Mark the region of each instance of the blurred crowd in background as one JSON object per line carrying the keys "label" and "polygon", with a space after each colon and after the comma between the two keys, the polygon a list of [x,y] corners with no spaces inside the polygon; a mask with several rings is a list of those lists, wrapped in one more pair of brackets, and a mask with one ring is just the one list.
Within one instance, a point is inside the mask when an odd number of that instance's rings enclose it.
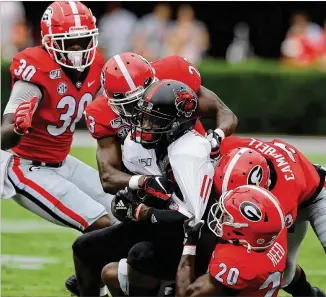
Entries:
{"label": "blurred crowd in background", "polygon": [[[129,51],[136,52],[151,61],[169,55],[182,55],[198,66],[205,57],[210,47],[210,35],[205,23],[197,19],[195,11],[190,2],[181,3],[175,11],[167,2],[157,2],[152,12],[141,17],[137,17],[133,12],[122,7],[120,2],[106,2],[106,12],[98,18],[97,23],[99,30],[99,46],[107,60],[118,53]],[[326,71],[326,20],[323,27],[317,24],[304,12],[293,14],[285,39],[279,46],[281,61],[289,65],[305,67],[310,66],[316,66]],[[1,2],[1,58],[10,61],[15,54],[27,47],[40,44],[40,36],[33,33],[33,26],[26,17],[24,6],[21,2]],[[253,57],[255,50],[250,42],[250,26],[244,22],[239,22],[234,27],[234,36],[225,53],[225,58],[229,63],[241,62]]]}

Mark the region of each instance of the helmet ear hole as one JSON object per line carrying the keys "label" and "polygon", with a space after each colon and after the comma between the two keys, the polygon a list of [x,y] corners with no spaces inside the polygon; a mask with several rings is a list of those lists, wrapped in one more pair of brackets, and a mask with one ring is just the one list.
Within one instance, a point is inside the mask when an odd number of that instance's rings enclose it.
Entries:
{"label": "helmet ear hole", "polygon": [[268,222],[268,217],[266,213],[265,215],[264,222]]}

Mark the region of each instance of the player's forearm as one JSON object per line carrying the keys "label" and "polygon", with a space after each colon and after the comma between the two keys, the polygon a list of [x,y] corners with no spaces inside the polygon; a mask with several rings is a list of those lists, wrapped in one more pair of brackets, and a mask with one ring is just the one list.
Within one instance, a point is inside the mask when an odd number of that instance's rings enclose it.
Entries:
{"label": "player's forearm", "polygon": [[1,128],[1,149],[3,150],[7,150],[12,148],[16,146],[19,142],[21,138],[21,136],[15,133],[14,130],[14,125],[12,124],[3,124]]}
{"label": "player's forearm", "polygon": [[106,169],[100,174],[100,177],[102,185],[104,191],[111,194],[115,194],[118,191],[128,186],[129,185],[129,181],[132,176],[113,167],[108,165]]}
{"label": "player's forearm", "polygon": [[191,255],[187,254],[189,255],[183,255],[181,258],[178,268],[176,278],[176,296],[179,297],[184,297],[189,295],[189,289],[194,279],[194,271],[195,259],[195,255]]}
{"label": "player's forearm", "polygon": [[183,224],[183,222],[188,218],[179,212],[174,210],[162,210],[151,207],[145,206],[147,205],[142,204],[138,215],[138,220],[148,221],[152,223],[161,224],[169,224],[175,226],[178,224]]}
{"label": "player's forearm", "polygon": [[234,133],[236,129],[238,124],[238,120],[236,116],[220,98],[214,93],[206,88],[201,86],[199,93],[199,98],[200,96],[199,103],[200,101],[199,110],[200,115],[216,119],[216,128],[220,128],[224,133],[226,137]]}
{"label": "player's forearm", "polygon": [[234,113],[229,109],[226,107],[222,108],[220,108],[217,113],[216,118],[217,128],[219,128],[224,131],[225,136],[229,136],[233,134],[234,133],[236,129],[238,124],[238,120]]}

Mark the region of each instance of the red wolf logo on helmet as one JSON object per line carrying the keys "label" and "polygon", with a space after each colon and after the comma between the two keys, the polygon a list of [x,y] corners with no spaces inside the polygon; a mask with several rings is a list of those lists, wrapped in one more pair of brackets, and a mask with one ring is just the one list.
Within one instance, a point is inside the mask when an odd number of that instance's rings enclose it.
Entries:
{"label": "red wolf logo on helmet", "polygon": [[188,118],[192,116],[193,113],[196,109],[198,105],[198,99],[194,92],[188,88],[185,88],[181,87],[183,88],[173,90],[175,97],[175,104],[178,111],[178,116],[179,116],[183,115]]}

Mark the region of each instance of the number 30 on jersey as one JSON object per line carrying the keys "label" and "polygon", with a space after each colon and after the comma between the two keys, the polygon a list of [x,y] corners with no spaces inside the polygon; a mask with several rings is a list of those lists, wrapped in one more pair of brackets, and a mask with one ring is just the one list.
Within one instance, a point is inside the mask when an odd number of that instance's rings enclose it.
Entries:
{"label": "number 30 on jersey", "polygon": [[92,101],[93,97],[91,93],[85,93],[81,98],[78,104],[77,111],[77,115],[73,121],[73,115],[75,114],[76,108],[77,103],[75,98],[71,96],[65,96],[61,98],[57,105],[57,109],[64,109],[68,106],[67,111],[60,116],[59,120],[63,122],[62,126],[48,125],[47,128],[48,133],[54,136],[58,136],[62,134],[69,128],[70,132],[74,132],[76,123],[79,122],[83,114],[86,105]]}

